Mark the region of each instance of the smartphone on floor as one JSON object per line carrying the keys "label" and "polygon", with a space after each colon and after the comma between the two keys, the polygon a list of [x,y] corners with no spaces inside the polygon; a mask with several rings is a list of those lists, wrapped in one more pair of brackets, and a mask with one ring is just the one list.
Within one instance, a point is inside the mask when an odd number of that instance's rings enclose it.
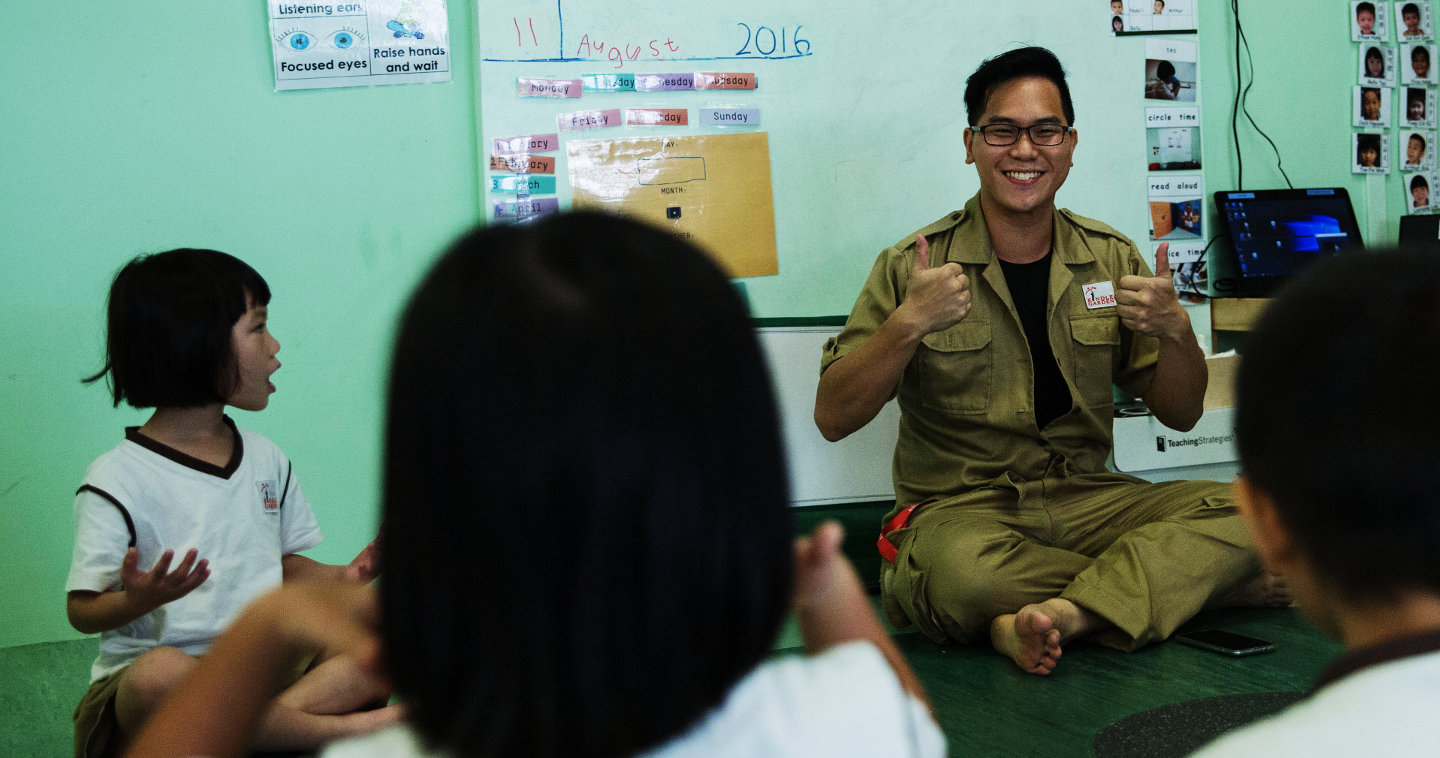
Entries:
{"label": "smartphone on floor", "polygon": [[1211,629],[1177,634],[1174,639],[1182,644],[1233,657],[1247,656],[1276,650],[1276,644],[1271,642],[1217,629]]}

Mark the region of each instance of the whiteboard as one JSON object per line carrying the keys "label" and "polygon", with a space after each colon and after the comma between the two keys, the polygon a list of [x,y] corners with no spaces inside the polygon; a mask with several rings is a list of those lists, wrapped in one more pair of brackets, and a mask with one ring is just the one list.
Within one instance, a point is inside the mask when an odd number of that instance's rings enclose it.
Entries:
{"label": "whiteboard", "polygon": [[[1072,171],[1057,204],[1109,223],[1143,245],[1148,233],[1144,104],[1144,37],[1112,37],[1106,3],[1069,0],[904,3],[845,0],[814,2],[655,0],[477,0],[477,71],[482,163],[486,165],[494,138],[556,132],[560,112],[621,108],[688,108],[692,123],[683,127],[616,127],[559,132],[560,140],[709,134],[754,128],[768,133],[779,275],[741,279],[757,318],[846,314],[880,250],[962,205],[979,188],[973,167],[963,164],[964,81],[983,59],[1024,44],[1042,44],[1056,52],[1069,73],[1079,139]],[[578,79],[591,73],[694,73],[700,71],[754,72],[759,87],[749,91],[586,92],[577,100],[517,96],[519,77]],[[760,127],[698,126],[696,115],[704,107],[758,108]],[[557,152],[555,199],[568,208],[570,193],[563,145]],[[491,171],[481,171],[486,210],[504,196],[490,192]]]}
{"label": "whiteboard", "polygon": [[813,413],[822,347],[829,338],[839,333],[840,326],[813,327],[760,327],[757,332],[770,372],[778,402],[791,485],[791,505],[802,506],[894,500],[891,472],[891,461],[898,434],[899,406],[893,398],[869,424],[839,442],[833,443],[822,438],[813,419]]}

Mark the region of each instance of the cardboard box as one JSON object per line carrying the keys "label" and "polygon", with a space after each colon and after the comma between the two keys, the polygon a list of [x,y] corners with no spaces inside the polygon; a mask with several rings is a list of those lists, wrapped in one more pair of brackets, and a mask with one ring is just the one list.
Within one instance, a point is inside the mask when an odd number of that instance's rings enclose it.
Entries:
{"label": "cardboard box", "polygon": [[1206,361],[1209,374],[1209,380],[1204,399],[1204,408],[1208,410],[1213,408],[1232,407],[1235,403],[1235,393],[1234,389],[1236,373],[1238,369],[1239,356],[1234,354],[1208,357]]}
{"label": "cardboard box", "polygon": [[1239,459],[1234,444],[1234,384],[1240,356],[1231,354],[1206,358],[1209,380],[1204,400],[1204,413],[1192,431],[1181,433],[1166,427],[1152,415],[1114,419],[1114,461],[1116,469],[1130,473],[1160,469],[1231,462]]}

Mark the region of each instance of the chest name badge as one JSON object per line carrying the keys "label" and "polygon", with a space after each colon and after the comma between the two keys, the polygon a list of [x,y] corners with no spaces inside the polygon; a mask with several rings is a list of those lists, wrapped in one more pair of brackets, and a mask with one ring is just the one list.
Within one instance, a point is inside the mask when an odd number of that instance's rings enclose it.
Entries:
{"label": "chest name badge", "polygon": [[1084,299],[1087,309],[1095,309],[1116,306],[1113,282],[1107,281],[1094,283],[1083,285]]}
{"label": "chest name badge", "polygon": [[260,481],[256,483],[258,488],[262,507],[265,513],[273,514],[279,512],[279,503],[275,481]]}

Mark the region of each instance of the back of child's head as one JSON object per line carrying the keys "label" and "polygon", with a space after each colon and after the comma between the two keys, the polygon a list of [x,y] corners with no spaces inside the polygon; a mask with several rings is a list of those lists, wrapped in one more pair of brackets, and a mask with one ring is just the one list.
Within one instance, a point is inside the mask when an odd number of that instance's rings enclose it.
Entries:
{"label": "back of child's head", "polygon": [[483,228],[461,238],[424,279],[402,317],[392,366],[385,460],[382,604],[388,663],[420,735],[456,754],[521,756],[628,755],[676,736],[720,704],[727,691],[769,653],[792,591],[792,534],[777,414],[763,360],[742,300],[717,267],[693,246],[664,231],[606,214],[568,212],[525,225]]}
{"label": "back of child's head", "polygon": [[117,272],[108,296],[106,358],[103,370],[85,380],[90,383],[108,375],[114,406],[124,401],[133,407],[191,407],[223,401],[237,377],[231,329],[252,304],[267,305],[271,296],[267,283],[254,269],[234,256],[213,250],[184,248],[135,257]]}
{"label": "back of child's head", "polygon": [[1385,599],[1407,589],[1440,592],[1440,492],[1434,480],[1440,456],[1440,404],[1440,257],[1427,250],[1368,254],[1358,252],[1315,264],[1281,290],[1245,341],[1238,377],[1237,441],[1244,475],[1269,496],[1315,570],[1351,602]]}

